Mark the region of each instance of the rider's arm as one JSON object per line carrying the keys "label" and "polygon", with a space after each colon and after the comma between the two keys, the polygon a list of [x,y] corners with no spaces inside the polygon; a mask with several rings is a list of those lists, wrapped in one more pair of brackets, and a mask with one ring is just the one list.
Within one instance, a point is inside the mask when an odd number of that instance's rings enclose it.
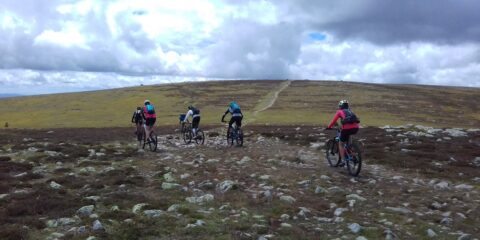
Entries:
{"label": "rider's arm", "polygon": [[327,128],[332,128],[333,126],[337,121],[340,117],[340,111],[337,111],[337,112],[334,117],[330,124],[329,124]]}
{"label": "rider's arm", "polygon": [[186,122],[191,115],[193,115],[193,111],[192,110],[188,110],[183,121],[184,122]]}
{"label": "rider's arm", "polygon": [[134,112],[132,117],[131,122],[134,123],[135,115],[136,117],[136,112]]}
{"label": "rider's arm", "polygon": [[228,108],[222,117],[222,122],[223,122],[226,115],[230,112],[229,109],[230,108]]}

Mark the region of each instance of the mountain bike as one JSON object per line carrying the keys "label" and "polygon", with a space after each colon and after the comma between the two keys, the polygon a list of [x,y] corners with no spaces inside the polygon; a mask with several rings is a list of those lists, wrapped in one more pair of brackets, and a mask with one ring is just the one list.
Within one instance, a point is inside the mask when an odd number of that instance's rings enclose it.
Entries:
{"label": "mountain bike", "polygon": [[[227,132],[227,144],[231,146],[232,146],[236,143],[237,146],[243,146],[243,130],[234,123],[233,123],[231,128],[229,132]],[[226,123],[225,121],[222,122]]]}
{"label": "mountain bike", "polygon": [[345,163],[347,167],[349,174],[353,176],[358,176],[360,172],[362,164],[362,157],[361,151],[356,141],[353,140],[353,136],[350,136],[349,141],[345,143],[340,142],[340,134],[341,130],[336,127],[336,136],[328,140],[326,144],[326,158],[328,162],[331,167],[338,167],[341,162],[341,157],[339,153],[339,149],[338,144],[344,144],[344,149]]}
{"label": "mountain bike", "polygon": [[197,128],[195,137],[193,137],[194,133],[193,135],[192,122],[191,124],[188,120],[186,123],[182,123],[182,130],[181,130],[185,144],[189,144],[194,140],[196,144],[200,144],[203,145],[205,140],[205,135],[203,131],[199,128]]}
{"label": "mountain bike", "polygon": [[145,149],[145,146],[148,145],[150,151],[154,152],[157,150],[158,144],[158,137],[154,130],[152,130],[149,137],[147,139],[146,134],[146,129],[145,131],[146,126],[144,123],[141,133],[141,141],[138,135],[140,134],[138,133],[137,132],[137,136],[139,143],[139,145],[142,146],[142,149]]}

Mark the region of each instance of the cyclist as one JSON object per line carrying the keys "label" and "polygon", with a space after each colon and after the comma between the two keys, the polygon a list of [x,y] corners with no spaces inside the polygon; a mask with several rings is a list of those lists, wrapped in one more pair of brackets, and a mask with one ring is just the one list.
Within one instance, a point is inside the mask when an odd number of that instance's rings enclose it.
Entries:
{"label": "cyclist", "polygon": [[189,107],[188,105],[188,110],[182,123],[185,124],[188,120],[189,117],[192,116],[192,129],[193,137],[196,138],[196,134],[197,130],[199,127],[200,120],[201,118],[200,114],[200,110],[191,105]]}
{"label": "cyclist", "polygon": [[226,111],[222,117],[222,122],[226,122],[224,120],[225,116],[229,113],[232,115],[231,120],[230,118],[227,134],[231,133],[230,132],[231,127],[232,129],[232,125],[235,121],[236,126],[239,128],[240,128],[242,123],[243,115],[241,111],[240,106],[234,101],[232,101],[229,105],[228,109]]}
{"label": "cyclist", "polygon": [[[339,150],[341,159],[340,162],[344,159],[344,143],[349,141],[350,136],[356,134],[359,129],[359,124],[360,122],[354,113],[350,110],[348,100],[341,100],[338,105],[339,108],[330,124],[328,125],[327,129],[331,129],[336,123],[340,117],[342,124],[340,135]],[[344,166],[344,162],[341,162],[339,166]]]}
{"label": "cyclist", "polygon": [[145,121],[145,126],[146,134],[147,138],[149,138],[151,133],[153,130],[154,125],[156,121],[156,115],[154,106],[151,104],[150,100],[145,100],[144,102],[143,113]]}
{"label": "cyclist", "polygon": [[136,135],[142,126],[143,124],[143,119],[145,118],[141,107],[137,107],[137,110],[133,113],[132,117],[131,122],[136,124],[136,128],[135,135]]}

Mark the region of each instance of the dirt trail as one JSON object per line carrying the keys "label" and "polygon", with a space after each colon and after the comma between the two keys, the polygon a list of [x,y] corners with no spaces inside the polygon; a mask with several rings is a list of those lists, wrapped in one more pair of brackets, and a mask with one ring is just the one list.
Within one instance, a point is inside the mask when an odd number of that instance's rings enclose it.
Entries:
{"label": "dirt trail", "polygon": [[259,113],[268,109],[273,106],[278,98],[279,94],[284,90],[291,84],[290,80],[283,82],[275,89],[264,97],[257,105],[254,109],[254,111],[251,117],[247,120],[246,120],[244,125],[255,122],[256,118],[258,114]]}

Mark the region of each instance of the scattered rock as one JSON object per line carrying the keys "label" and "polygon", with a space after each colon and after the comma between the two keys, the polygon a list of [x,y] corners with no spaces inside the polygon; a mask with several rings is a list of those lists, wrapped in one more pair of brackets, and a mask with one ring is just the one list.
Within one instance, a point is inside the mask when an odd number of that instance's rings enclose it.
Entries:
{"label": "scattered rock", "polygon": [[353,223],[348,226],[348,227],[351,231],[352,233],[356,234],[360,232],[361,230],[361,226],[357,223]]}
{"label": "scattered rock", "polygon": [[479,167],[480,167],[480,157],[476,157],[473,161],[474,166]]}
{"label": "scattered rock", "polygon": [[220,160],[216,159],[210,159],[205,162],[211,164],[220,162]]}
{"label": "scattered rock", "polygon": [[455,189],[460,190],[472,190],[474,187],[472,185],[464,184],[459,184],[461,185],[457,185],[456,184]]}
{"label": "scattered rock", "polygon": [[438,190],[446,190],[450,188],[449,185],[449,183],[445,181],[441,181],[441,182],[434,185],[434,188]]}
{"label": "scattered rock", "polygon": [[9,195],[10,194],[0,194],[0,200],[6,199]]}
{"label": "scattered rock", "polygon": [[79,214],[81,216],[88,216],[92,214],[95,207],[93,206],[95,205],[86,205],[88,206],[84,206],[77,210],[77,214]]}
{"label": "scattered rock", "polygon": [[173,176],[171,172],[169,172],[165,174],[164,173],[163,177],[166,182],[175,182],[175,178]]}
{"label": "scattered rock", "polygon": [[269,175],[263,175],[258,178],[261,180],[269,180],[271,176]]}
{"label": "scattered rock", "polygon": [[180,205],[178,204],[174,204],[170,206],[167,210],[167,212],[176,212],[180,207]]}
{"label": "scattered rock", "polygon": [[236,164],[241,165],[243,165],[253,160],[249,157],[248,156],[244,156],[241,160],[236,163]]}
{"label": "scattered rock", "polygon": [[282,214],[280,217],[281,220],[284,221],[284,222],[289,220],[290,218],[291,217],[287,214]]}
{"label": "scattered rock", "polygon": [[132,209],[132,213],[137,214],[143,209],[141,208],[143,208],[149,204],[146,203],[141,203],[134,205],[134,207]]}
{"label": "scattered rock", "polygon": [[291,196],[285,195],[284,196],[280,196],[280,200],[286,203],[291,204],[295,202],[297,200]]}
{"label": "scattered rock", "polygon": [[344,213],[342,212],[348,211],[348,209],[344,208],[336,208],[334,212],[334,215],[338,217]]}
{"label": "scattered rock", "polygon": [[198,197],[187,197],[186,200],[187,202],[197,204],[202,204],[213,201],[214,200],[214,196],[211,194],[205,194],[205,195]]}
{"label": "scattered rock", "polygon": [[57,190],[62,188],[62,185],[59,184],[54,181],[51,181],[49,186],[53,189]]}
{"label": "scattered rock", "polygon": [[151,210],[146,210],[142,213],[148,217],[153,218],[157,218],[163,215],[164,215],[164,211],[160,210],[157,210],[153,209]]}
{"label": "scattered rock", "polygon": [[290,228],[293,226],[291,224],[285,223],[281,223],[281,227],[284,228]]}
{"label": "scattered rock", "polygon": [[428,229],[427,232],[428,237],[433,238],[437,236],[437,235],[432,229]]}
{"label": "scattered rock", "polygon": [[366,201],[367,199],[356,194],[350,194],[345,197],[350,200]]}
{"label": "scattered rock", "polygon": [[319,186],[316,186],[315,192],[316,194],[325,193],[327,192],[327,190]]}
{"label": "scattered rock", "polygon": [[230,190],[235,188],[236,186],[235,182],[234,182],[230,180],[226,180],[222,182],[217,184],[216,189],[218,192],[223,193],[224,193]]}
{"label": "scattered rock", "polygon": [[386,207],[385,209],[390,211],[393,212],[405,214],[408,214],[412,212],[408,209],[401,207]]}
{"label": "scattered rock", "polygon": [[467,133],[459,129],[447,129],[443,132],[451,136],[452,137],[463,137],[467,136]]}
{"label": "scattered rock", "polygon": [[180,188],[181,188],[181,185],[176,183],[164,182],[162,184],[162,189],[167,190],[175,189]]}
{"label": "scattered rock", "polygon": [[92,226],[92,230],[95,231],[101,231],[105,230],[101,222],[98,219],[94,221]]}

